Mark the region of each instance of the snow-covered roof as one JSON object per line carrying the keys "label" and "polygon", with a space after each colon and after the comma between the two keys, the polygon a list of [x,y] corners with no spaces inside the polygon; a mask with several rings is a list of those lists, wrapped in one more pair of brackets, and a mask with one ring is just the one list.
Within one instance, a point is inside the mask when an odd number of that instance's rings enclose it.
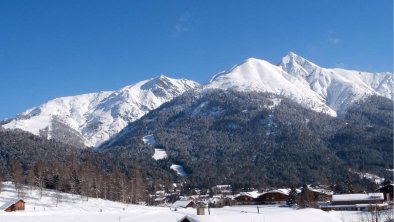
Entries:
{"label": "snow-covered roof", "polygon": [[285,195],[289,195],[289,194],[291,190],[292,189],[274,189],[276,190],[272,190],[264,193],[264,194],[271,193],[280,193]]}
{"label": "snow-covered roof", "polygon": [[[349,207],[364,208],[372,206],[370,205],[372,204],[350,204],[346,205],[325,205],[321,207],[324,208],[351,208]],[[389,205],[386,203],[382,203],[384,204],[376,204],[376,208],[377,207],[385,207]],[[375,206],[375,204],[372,205],[374,206]]]}
{"label": "snow-covered roof", "polygon": [[394,187],[394,184],[388,184],[386,185],[385,185],[381,187],[378,188],[377,191],[382,189],[383,188],[389,187],[390,186]]}
{"label": "snow-covered roof", "polygon": [[10,200],[6,202],[2,205],[0,205],[0,211],[3,211],[12,205],[16,203],[21,200],[21,201],[25,202],[23,200],[19,199],[14,199]]}
{"label": "snow-covered roof", "polygon": [[328,195],[333,195],[333,191],[325,189],[321,189],[308,187],[309,190],[315,192],[322,193]]}
{"label": "snow-covered roof", "polygon": [[217,185],[214,187],[221,188],[231,188],[231,185]]}
{"label": "snow-covered roof", "polygon": [[176,208],[180,207],[182,208],[186,208],[188,204],[189,204],[194,201],[190,200],[179,200],[175,202],[171,205],[172,208]]}
{"label": "snow-covered roof", "polygon": [[191,222],[198,222],[201,220],[197,220],[199,219],[193,217],[189,215],[188,215],[186,216],[185,216],[179,220],[177,221],[180,222],[181,222],[185,220],[186,219]]}
{"label": "snow-covered roof", "polygon": [[383,200],[384,198],[383,193],[371,193],[367,194],[346,194],[334,195],[333,194],[332,201],[356,201],[375,200]]}
{"label": "snow-covered roof", "polygon": [[240,196],[248,196],[254,198],[256,198],[262,194],[257,191],[253,191],[251,192],[242,192],[234,197],[236,198]]}

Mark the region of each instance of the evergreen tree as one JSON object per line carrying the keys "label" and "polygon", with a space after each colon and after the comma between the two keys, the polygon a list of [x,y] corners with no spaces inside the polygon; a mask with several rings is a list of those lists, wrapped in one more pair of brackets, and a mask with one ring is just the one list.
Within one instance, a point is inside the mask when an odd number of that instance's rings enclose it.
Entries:
{"label": "evergreen tree", "polygon": [[352,181],[349,174],[347,174],[347,175],[344,182],[346,186],[346,193],[354,193],[353,184],[352,186]]}
{"label": "evergreen tree", "polygon": [[335,194],[341,194],[346,193],[346,190],[345,185],[343,181],[338,180],[337,182],[336,180],[335,186],[334,184],[333,190]]}
{"label": "evergreen tree", "polygon": [[297,192],[295,188],[293,187],[292,187],[288,196],[288,198],[287,202],[286,202],[288,206],[292,206],[296,204]]}

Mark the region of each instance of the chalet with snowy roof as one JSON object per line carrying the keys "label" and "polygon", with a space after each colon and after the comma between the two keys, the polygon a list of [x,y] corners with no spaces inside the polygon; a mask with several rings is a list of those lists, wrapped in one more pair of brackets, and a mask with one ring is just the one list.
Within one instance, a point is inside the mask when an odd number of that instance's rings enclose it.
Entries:
{"label": "chalet with snowy roof", "polygon": [[322,211],[323,210],[343,210],[341,211],[348,210],[352,211],[355,210],[367,210],[370,208],[375,208],[378,210],[387,209],[388,205],[384,202],[384,198],[383,193],[370,193],[368,194],[347,194],[333,195],[331,204],[321,206]]}
{"label": "chalet with snowy roof", "polygon": [[260,194],[256,191],[252,191],[254,192],[242,192],[234,197],[236,204],[241,205],[249,205],[258,204],[257,199]]}
{"label": "chalet with snowy roof", "polygon": [[5,203],[1,206],[0,207],[0,211],[10,212],[22,210],[25,210],[25,201],[22,200],[22,199],[19,199],[15,200],[11,200]]}
{"label": "chalet with snowy roof", "polygon": [[257,198],[257,202],[260,204],[282,204],[286,203],[287,200],[290,192],[290,189],[275,189],[277,190],[272,190],[264,193],[258,196]]}
{"label": "chalet with snowy roof", "polygon": [[171,205],[171,208],[191,208],[195,207],[195,202],[191,200],[179,200],[175,202]]}
{"label": "chalet with snowy roof", "polygon": [[394,193],[393,189],[394,191],[393,187],[394,189],[394,184],[388,184],[376,190],[376,192],[384,193],[383,194],[384,196],[384,200],[387,201],[392,201],[394,200],[393,193]]}

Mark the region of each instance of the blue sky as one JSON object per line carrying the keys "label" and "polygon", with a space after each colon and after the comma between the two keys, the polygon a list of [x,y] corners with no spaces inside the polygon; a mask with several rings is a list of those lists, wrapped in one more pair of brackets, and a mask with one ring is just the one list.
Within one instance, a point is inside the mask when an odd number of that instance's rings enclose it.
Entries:
{"label": "blue sky", "polygon": [[365,0],[361,1],[347,0],[270,0],[155,0],[138,1],[126,0],[35,0],[1,0],[0,8],[0,119],[9,118],[27,109],[57,97],[98,91],[111,90],[162,74],[172,77],[192,79],[200,83],[206,83],[216,73],[227,69],[249,57],[257,57],[276,64],[287,52],[292,51],[324,67],[341,67],[376,72],[393,70],[393,0]]}

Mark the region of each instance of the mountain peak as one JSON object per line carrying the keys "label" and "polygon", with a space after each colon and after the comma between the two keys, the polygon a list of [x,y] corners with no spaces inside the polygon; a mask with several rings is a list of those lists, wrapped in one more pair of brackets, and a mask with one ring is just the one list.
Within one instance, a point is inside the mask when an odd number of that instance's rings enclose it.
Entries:
{"label": "mountain peak", "polygon": [[291,50],[288,54],[281,59],[281,63],[279,64],[292,64],[296,63],[302,66],[306,65],[317,66],[317,65],[306,59],[301,56],[300,56],[293,52]]}
{"label": "mountain peak", "polygon": [[165,75],[161,74],[158,76],[153,78],[153,79],[162,80],[166,80],[173,79]]}
{"label": "mountain peak", "polygon": [[296,71],[303,74],[304,76],[316,69],[320,67],[319,66],[304,58],[300,56],[295,53],[290,51],[287,55],[282,58],[280,63],[279,64],[280,67],[285,71],[289,73],[293,73]]}

